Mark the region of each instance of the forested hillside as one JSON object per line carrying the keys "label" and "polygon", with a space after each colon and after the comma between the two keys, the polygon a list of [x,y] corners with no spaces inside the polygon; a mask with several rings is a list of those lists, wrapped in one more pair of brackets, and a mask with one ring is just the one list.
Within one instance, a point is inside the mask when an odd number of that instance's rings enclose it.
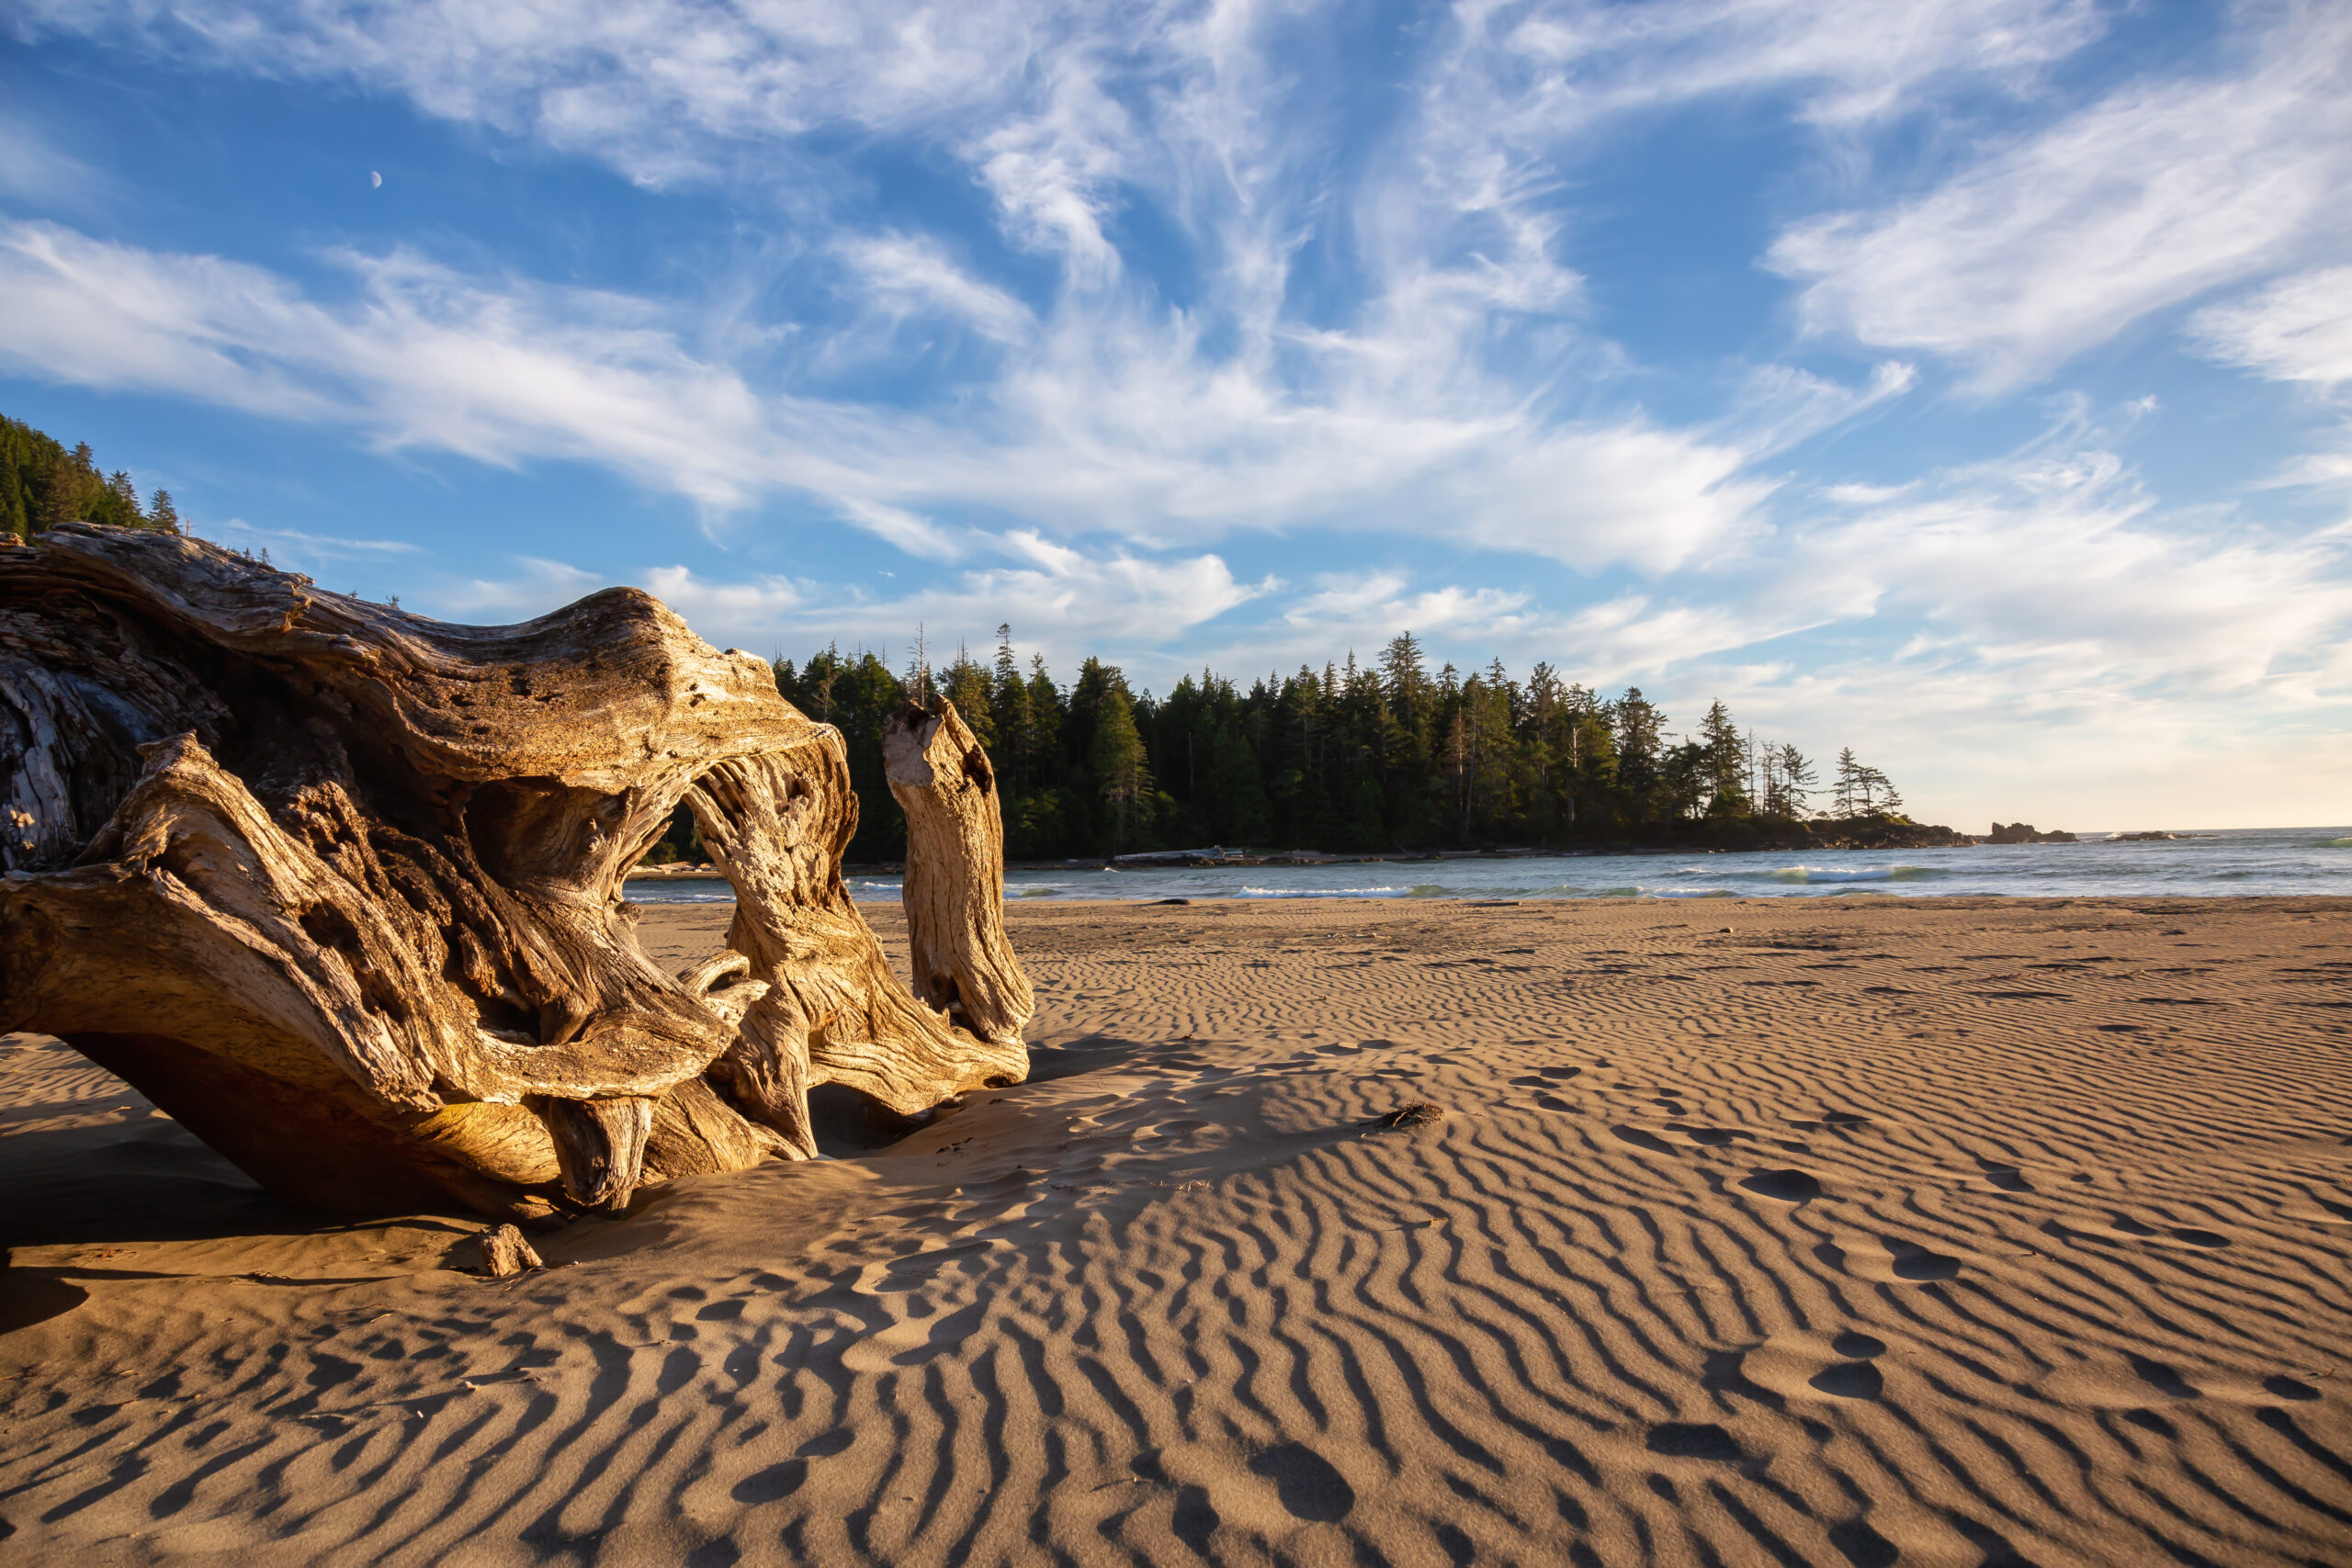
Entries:
{"label": "forested hillside", "polygon": [[1433,671],[1411,633],[1391,639],[1374,665],[1347,659],[1240,685],[1212,672],[1182,678],[1165,696],[1133,692],[1120,670],[1090,657],[1065,688],[1036,656],[1023,663],[1004,626],[991,664],[962,655],[943,670],[897,672],[871,651],[844,656],[837,648],[775,667],[780,689],[806,713],[842,728],[865,815],[852,858],[887,861],[901,852],[904,828],[882,777],[881,723],[918,680],[944,690],[989,749],[998,768],[1010,856],[1046,859],[1212,844],[1358,852],[1511,846],[1861,841],[1908,828],[1888,779],[1845,750],[1826,775],[1792,744],[1761,742],[1717,702],[1684,734],[1635,687],[1608,699],[1541,663],[1521,682],[1496,662],[1467,675],[1447,663]]}
{"label": "forested hillside", "polygon": [[69,451],[58,442],[27,423],[0,415],[0,529],[25,539],[60,522],[84,521],[178,531],[177,513],[168,491],[157,489],[144,509],[130,474],[119,469],[103,476],[86,443]]}

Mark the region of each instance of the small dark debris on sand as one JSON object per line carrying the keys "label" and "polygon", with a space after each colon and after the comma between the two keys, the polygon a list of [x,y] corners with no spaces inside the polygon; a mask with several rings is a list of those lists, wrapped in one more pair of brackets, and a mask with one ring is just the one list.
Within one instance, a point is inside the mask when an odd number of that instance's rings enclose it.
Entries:
{"label": "small dark debris on sand", "polygon": [[1432,1103],[1416,1102],[1373,1119],[1371,1125],[1380,1130],[1408,1129],[1434,1124],[1443,1120],[1445,1112]]}
{"label": "small dark debris on sand", "polygon": [[543,1261],[514,1224],[505,1224],[481,1233],[479,1237],[483,1273],[492,1279],[503,1279],[544,1267]]}

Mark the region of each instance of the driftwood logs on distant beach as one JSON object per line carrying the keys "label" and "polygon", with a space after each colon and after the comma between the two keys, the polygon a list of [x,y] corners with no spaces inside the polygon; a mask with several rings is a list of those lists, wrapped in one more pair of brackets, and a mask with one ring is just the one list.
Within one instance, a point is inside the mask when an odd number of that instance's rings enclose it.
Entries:
{"label": "driftwood logs on distant beach", "polygon": [[[457,1202],[508,1219],[618,1203],[640,1184],[815,1154],[807,1091],[837,1080],[904,1114],[1025,1073],[1030,990],[1001,930],[1001,822],[987,759],[944,700],[901,716],[890,772],[910,819],[908,899],[921,1000],[898,982],[839,874],[858,814],[840,734],[796,711],[756,656],[714,651],[650,595],[616,588],[514,627],[454,626],[318,589],[308,581],[186,537],[74,524],[0,556],[0,1029],[50,1032],[119,1076],[276,1193],[318,1209],[372,1213]],[[727,950],[673,979],[640,953],[620,884],[684,799],[739,900]]]}

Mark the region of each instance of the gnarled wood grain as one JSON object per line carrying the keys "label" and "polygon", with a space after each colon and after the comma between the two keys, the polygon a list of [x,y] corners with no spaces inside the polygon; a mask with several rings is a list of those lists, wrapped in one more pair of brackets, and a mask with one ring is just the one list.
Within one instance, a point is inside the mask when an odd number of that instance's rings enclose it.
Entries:
{"label": "gnarled wood grain", "polygon": [[[345,1212],[449,1201],[521,1219],[623,1202],[640,1183],[814,1154],[805,1098],[811,1084],[838,1079],[905,1113],[1026,1072],[1018,1021],[999,1008],[968,1032],[897,982],[839,874],[857,812],[839,734],[790,706],[758,658],[713,650],[650,595],[615,589],[515,627],[456,627],[346,597],[189,538],[75,524],[0,556],[0,1027],[56,1032],[116,1071],[276,1191]],[[621,882],[684,799],[739,896],[729,951],[681,976],[662,975],[639,950]],[[910,828],[926,864],[988,858],[954,874],[1001,889],[1001,841],[944,819]],[[933,934],[930,950],[1010,954],[995,906],[974,938]]]}
{"label": "gnarled wood grain", "polygon": [[910,705],[885,721],[883,742],[887,780],[909,823],[909,846],[901,894],[909,922],[914,993],[981,1039],[1015,1045],[1035,1010],[1034,992],[1003,930],[1003,829],[994,773],[980,744],[946,697],[934,697],[929,706]]}

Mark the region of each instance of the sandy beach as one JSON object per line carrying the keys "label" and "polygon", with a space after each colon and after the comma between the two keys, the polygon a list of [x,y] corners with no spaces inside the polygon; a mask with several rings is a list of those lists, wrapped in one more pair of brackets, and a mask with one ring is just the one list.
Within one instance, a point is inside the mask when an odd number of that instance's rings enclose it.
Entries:
{"label": "sandy beach", "polygon": [[[32,1563],[1042,1562],[2060,1564],[2352,1562],[2352,899],[2052,901],[1845,898],[1498,905],[1391,901],[1014,906],[1010,930],[1041,994],[1029,1083],[987,1093],[892,1144],[844,1113],[823,1160],[680,1183],[538,1240],[550,1268],[503,1284],[474,1276],[474,1218],[324,1224],[274,1201],[108,1075],[40,1037],[0,1040],[0,1162],[9,1255],[0,1322],[0,1561]],[[718,947],[725,907],[650,908],[644,942],[667,968]],[[1384,1128],[1385,1115],[1425,1102],[1442,1119]],[[896,910],[867,907],[886,942],[904,946]]]}

